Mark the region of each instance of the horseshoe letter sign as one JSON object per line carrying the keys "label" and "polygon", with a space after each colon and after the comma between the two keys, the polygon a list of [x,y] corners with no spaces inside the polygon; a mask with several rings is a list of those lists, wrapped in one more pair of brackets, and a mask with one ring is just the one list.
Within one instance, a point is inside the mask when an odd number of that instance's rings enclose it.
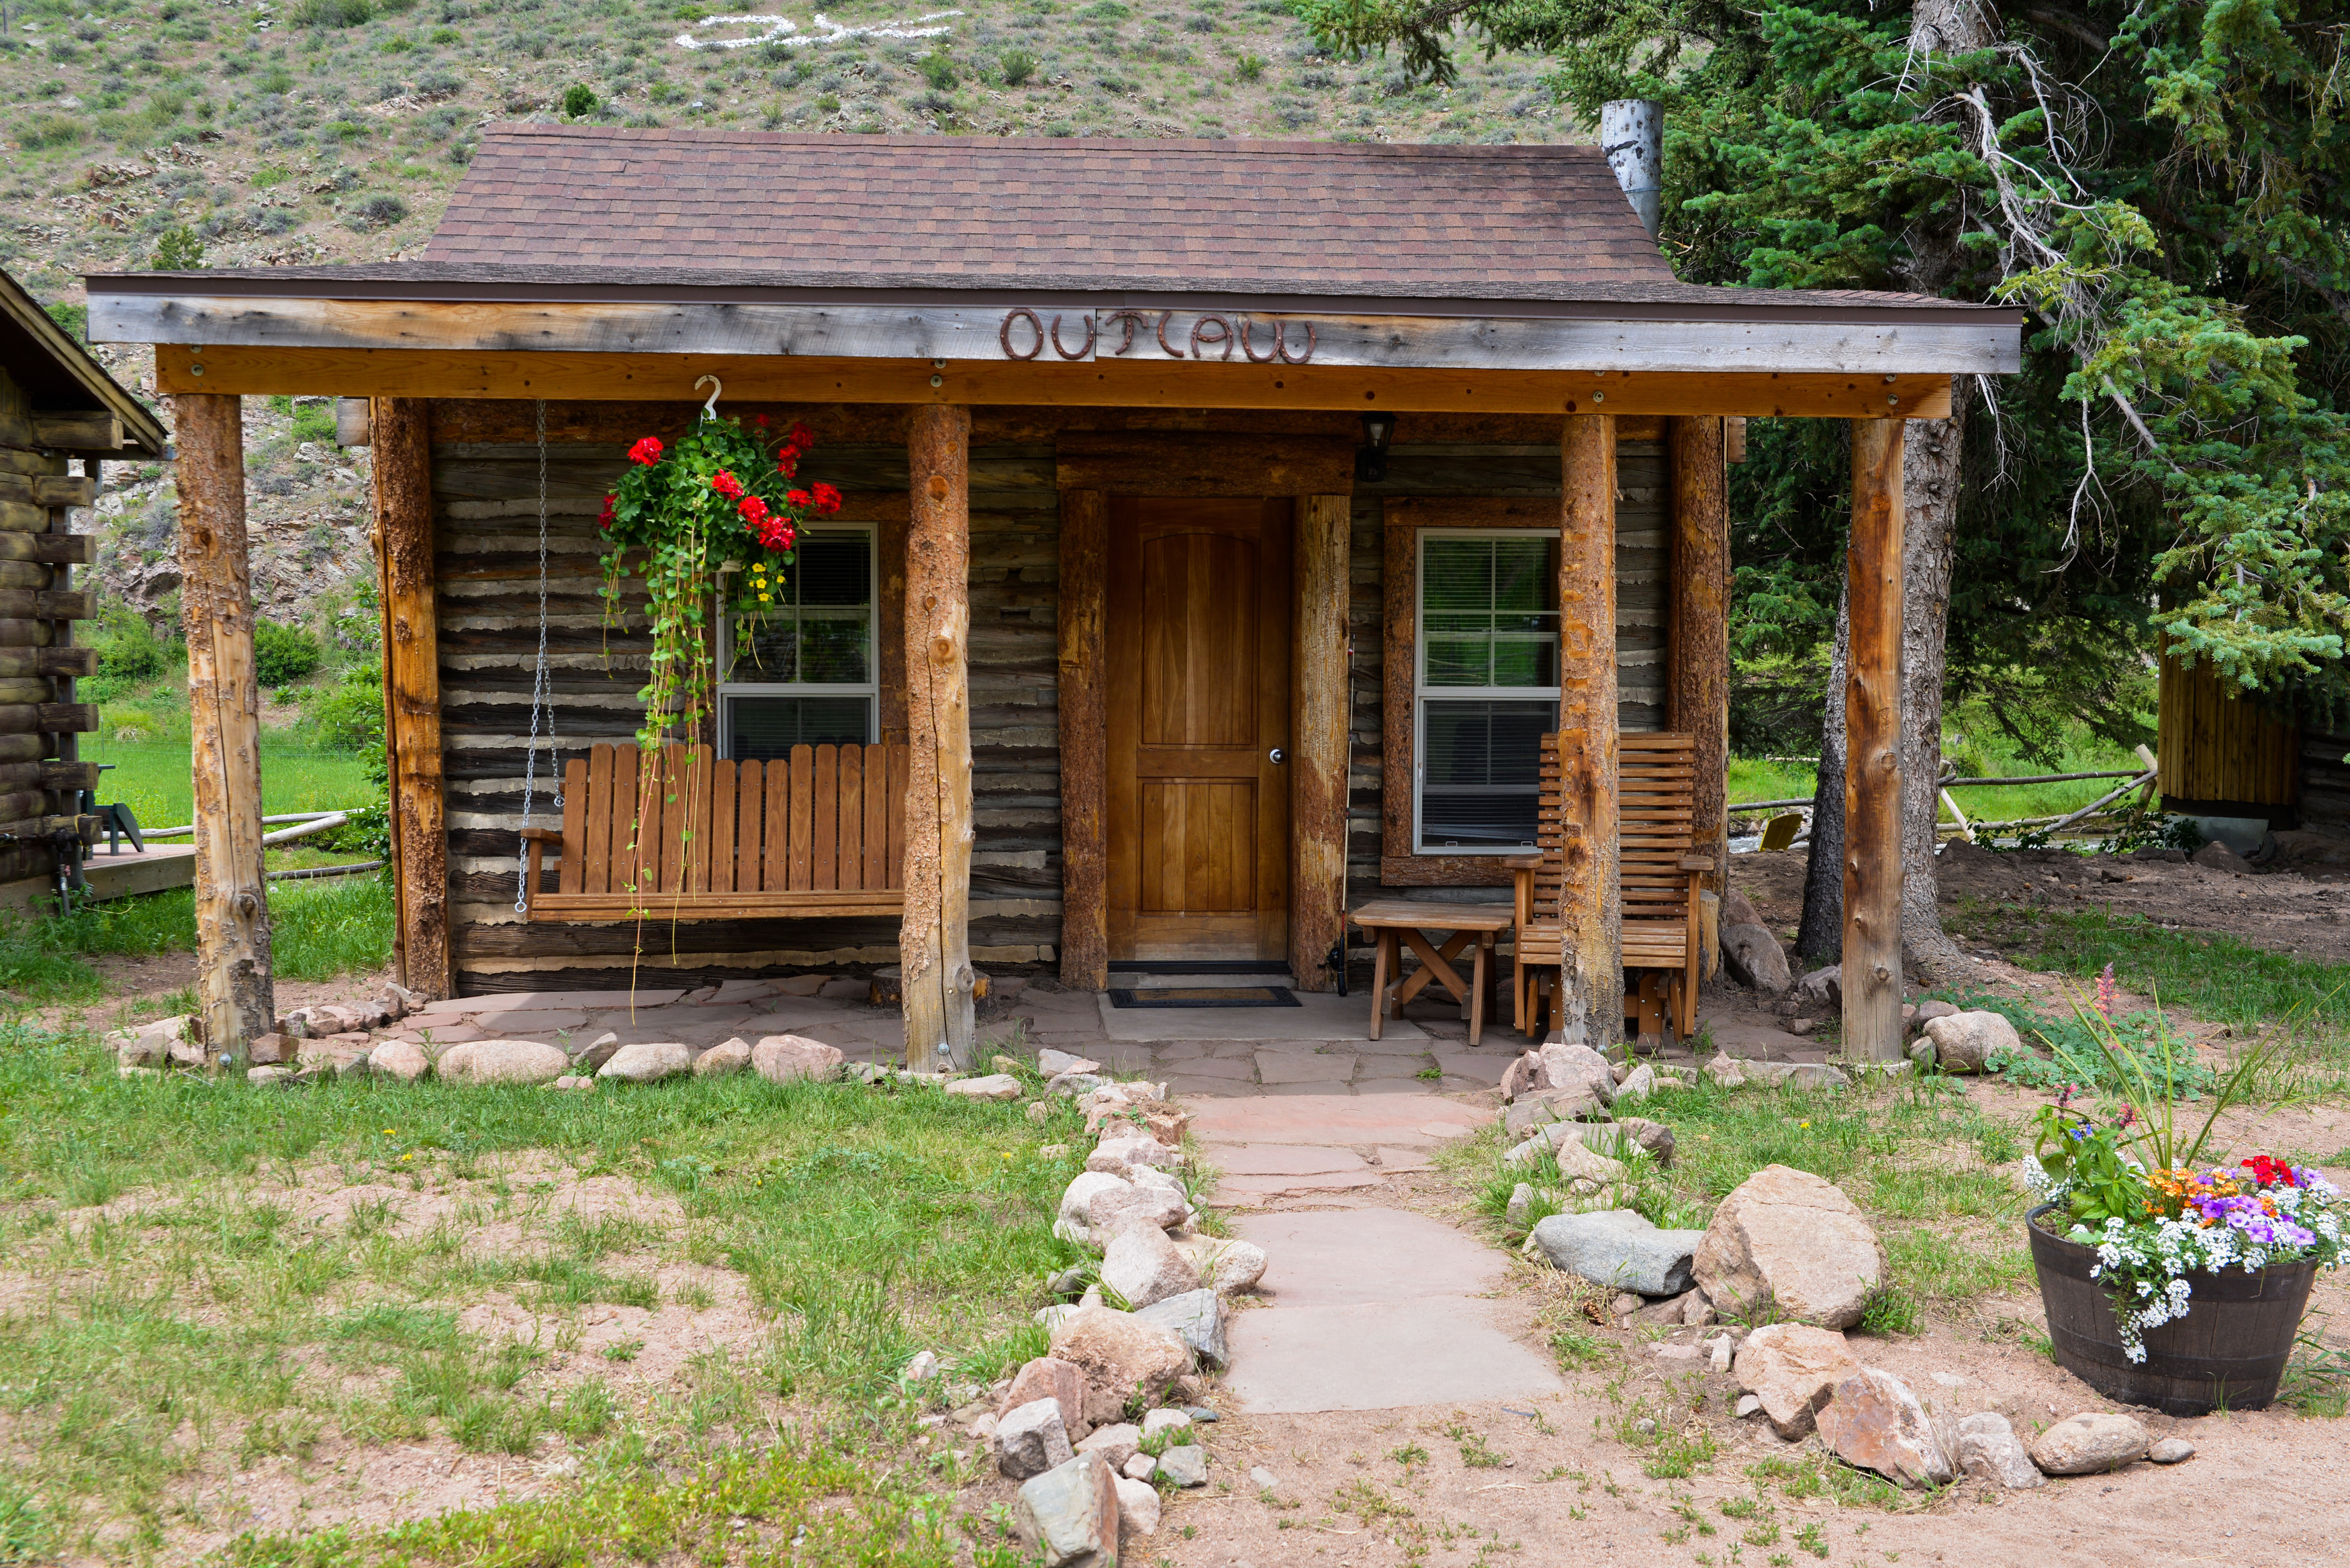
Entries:
{"label": "horseshoe letter sign", "polygon": [[[1006,358],[1025,362],[1051,356],[1067,361],[1128,356],[1153,340],[1168,358],[1230,361],[1235,346],[1251,363],[1304,365],[1312,361],[1318,339],[1315,323],[1284,317],[1259,320],[1247,316],[1126,309],[1076,315],[1065,333],[1060,313],[1047,318],[1025,306],[1005,312],[999,329],[999,343]],[[1261,331],[1266,338],[1261,353],[1256,337]]]}

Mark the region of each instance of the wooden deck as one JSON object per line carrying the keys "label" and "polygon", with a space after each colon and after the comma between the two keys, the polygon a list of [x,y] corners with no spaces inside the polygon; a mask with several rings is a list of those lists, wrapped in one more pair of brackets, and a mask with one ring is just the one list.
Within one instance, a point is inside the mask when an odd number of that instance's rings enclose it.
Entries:
{"label": "wooden deck", "polygon": [[193,846],[184,843],[153,845],[144,853],[132,852],[127,845],[121,854],[109,855],[102,846],[88,855],[84,867],[89,898],[101,900],[192,885],[194,876]]}

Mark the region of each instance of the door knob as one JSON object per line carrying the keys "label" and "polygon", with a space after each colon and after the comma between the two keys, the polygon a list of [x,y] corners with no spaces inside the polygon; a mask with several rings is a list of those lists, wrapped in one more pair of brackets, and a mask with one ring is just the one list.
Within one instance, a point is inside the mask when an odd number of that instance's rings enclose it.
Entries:
{"label": "door knob", "polygon": [[1285,751],[1282,748],[1276,747],[1270,750],[1268,755],[1271,762],[1275,764],[1283,764],[1285,761]]}

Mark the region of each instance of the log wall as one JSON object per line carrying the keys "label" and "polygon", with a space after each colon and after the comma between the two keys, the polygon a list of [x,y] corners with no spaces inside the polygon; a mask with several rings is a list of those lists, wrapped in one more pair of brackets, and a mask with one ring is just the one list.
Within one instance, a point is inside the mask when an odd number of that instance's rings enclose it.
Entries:
{"label": "log wall", "polygon": [[[529,404],[439,402],[432,407],[432,470],[452,955],[460,992],[671,984],[735,974],[896,961],[895,919],[735,920],[649,926],[524,923],[513,909],[536,617],[536,464]],[[1058,962],[1060,940],[1059,504],[1053,410],[975,410],[971,449],[970,691],[974,820],[969,936],[972,961],[983,970]],[[685,412],[670,405],[549,405],[549,632],[555,764],[542,757],[533,822],[552,826],[560,760],[634,733],[647,649],[641,617],[607,624],[598,588],[596,515],[637,434],[673,435]],[[1352,689],[1347,855],[1349,904],[1380,896],[1382,523],[1385,496],[1559,495],[1556,421],[1425,419],[1417,436],[1408,415],[1381,484],[1357,484],[1350,513]],[[1666,472],[1660,432],[1635,432],[1620,445],[1617,556],[1620,722],[1639,731],[1661,728],[1665,703]],[[820,443],[802,472],[845,491],[844,518],[883,520],[883,550],[904,536],[908,471],[902,409],[775,410],[807,421]],[[1343,416],[1223,416],[1077,410],[1065,415],[1072,427],[1214,429],[1352,436],[1357,422]],[[903,583],[902,566],[883,559],[882,581]],[[1443,898],[1445,888],[1413,888],[1409,896]],[[900,623],[885,604],[882,639]]]}

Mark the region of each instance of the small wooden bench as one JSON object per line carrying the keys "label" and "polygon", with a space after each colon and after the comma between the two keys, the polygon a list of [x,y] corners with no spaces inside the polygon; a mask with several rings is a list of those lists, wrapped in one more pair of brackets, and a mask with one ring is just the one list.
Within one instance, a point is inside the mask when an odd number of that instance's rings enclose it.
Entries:
{"label": "small wooden bench", "polygon": [[[1638,977],[1625,997],[1625,1011],[1643,1037],[1660,1034],[1668,1017],[1681,1041],[1694,1037],[1700,956],[1700,917],[1702,877],[1715,867],[1713,857],[1694,851],[1695,738],[1685,733],[1643,732],[1618,736],[1618,882],[1621,917],[1620,963]],[[1522,1033],[1537,1033],[1546,990],[1557,1027],[1556,978],[1563,957],[1565,911],[1561,908],[1567,844],[1580,836],[1580,826],[1565,820],[1557,735],[1543,737],[1536,856],[1509,861],[1518,884],[1513,987],[1517,1024]]]}
{"label": "small wooden bench", "polygon": [[[797,746],[785,760],[736,762],[714,760],[710,747],[676,744],[653,753],[631,745],[599,744],[565,766],[563,827],[525,829],[527,919],[536,921],[656,919],[675,919],[877,915],[902,912],[903,812],[910,754],[904,746]],[[551,846],[559,859],[557,888],[545,891],[543,856]]]}

